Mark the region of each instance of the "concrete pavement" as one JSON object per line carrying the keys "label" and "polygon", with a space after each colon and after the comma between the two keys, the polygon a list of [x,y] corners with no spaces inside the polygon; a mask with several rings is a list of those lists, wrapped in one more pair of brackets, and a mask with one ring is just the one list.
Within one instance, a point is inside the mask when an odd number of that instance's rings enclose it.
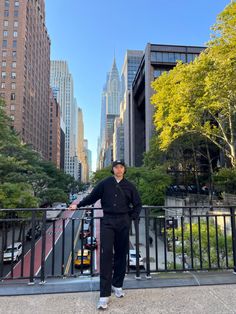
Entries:
{"label": "concrete pavement", "polygon": [[[206,286],[167,288],[132,290],[126,290],[126,294],[124,298],[118,299],[113,296],[110,298],[109,307],[106,313],[122,313],[163,314],[169,313],[204,314],[225,314],[236,313],[236,285],[220,285],[218,286]],[[96,306],[99,295],[98,292],[78,292],[80,293],[54,294],[23,296],[0,297],[0,314],[10,314],[14,313],[21,314],[42,314],[46,313],[49,314],[54,313],[61,314],[74,313],[89,314],[98,313]]]}

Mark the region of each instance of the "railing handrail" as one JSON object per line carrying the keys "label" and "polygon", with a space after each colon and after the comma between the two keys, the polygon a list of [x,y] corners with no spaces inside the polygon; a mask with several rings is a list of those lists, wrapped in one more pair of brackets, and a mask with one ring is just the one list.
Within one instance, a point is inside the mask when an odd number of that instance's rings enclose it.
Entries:
{"label": "railing handrail", "polygon": [[[232,204],[232,205],[205,205],[194,205],[196,206],[191,205],[187,206],[188,205],[180,206],[168,206],[164,205],[160,206],[144,205],[141,207],[144,209],[193,209],[208,209],[206,208],[213,209],[225,209],[236,208],[236,204]],[[70,210],[68,211],[81,210],[85,210],[89,208],[93,209],[94,210],[102,210],[102,208],[100,207],[87,206],[85,207],[81,207],[77,209],[71,209],[70,207],[64,208],[51,207],[43,208],[0,208],[0,212],[3,211],[52,211],[57,211],[55,210],[65,211]]]}

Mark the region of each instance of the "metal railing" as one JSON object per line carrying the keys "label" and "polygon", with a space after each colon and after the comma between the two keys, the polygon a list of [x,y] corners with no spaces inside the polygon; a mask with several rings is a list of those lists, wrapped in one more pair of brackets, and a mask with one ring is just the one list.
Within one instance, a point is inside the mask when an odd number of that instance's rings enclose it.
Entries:
{"label": "metal railing", "polygon": [[[60,217],[47,221],[47,212],[53,209],[0,209],[0,278],[3,282],[10,279],[25,279],[32,283],[38,278],[42,283],[50,277],[90,276],[99,275],[100,216],[95,213],[100,209],[89,207],[75,212],[63,211]],[[127,273],[134,273],[137,279],[143,272],[149,279],[152,273],[172,271],[209,270],[232,269],[236,272],[236,249],[235,208],[230,206],[218,207],[158,207],[144,206],[139,219],[132,223],[130,233],[130,248],[136,251],[134,258],[129,254],[127,260]],[[20,248],[13,249],[17,242]],[[6,252],[7,246],[10,253]],[[29,242],[25,239],[30,237]],[[87,236],[91,237],[89,242]],[[86,217],[89,212],[90,216]]]}

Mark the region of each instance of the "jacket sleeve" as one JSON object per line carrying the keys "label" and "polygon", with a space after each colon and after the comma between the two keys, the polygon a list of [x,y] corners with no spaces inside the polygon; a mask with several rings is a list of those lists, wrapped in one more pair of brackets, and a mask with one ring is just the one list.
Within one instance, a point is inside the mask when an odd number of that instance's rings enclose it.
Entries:
{"label": "jacket sleeve", "polygon": [[95,203],[97,200],[101,199],[101,198],[103,194],[103,182],[100,182],[95,186],[90,194],[81,200],[77,206],[77,208],[87,206],[85,205],[90,205]]}
{"label": "jacket sleeve", "polygon": [[131,212],[131,218],[135,220],[135,219],[139,217],[142,207],[142,205],[140,197],[138,192],[135,186],[133,186],[132,201],[133,208]]}

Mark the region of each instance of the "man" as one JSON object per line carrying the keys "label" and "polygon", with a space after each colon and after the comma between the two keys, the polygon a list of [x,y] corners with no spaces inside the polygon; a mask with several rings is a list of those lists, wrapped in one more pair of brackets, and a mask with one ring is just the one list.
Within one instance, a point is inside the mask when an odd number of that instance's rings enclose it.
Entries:
{"label": "man", "polygon": [[[108,305],[109,297],[111,294],[111,289],[115,294],[119,298],[124,296],[124,292],[122,288],[126,270],[126,259],[129,248],[129,232],[131,220],[138,218],[142,207],[140,197],[134,185],[123,177],[126,172],[126,167],[123,160],[117,160],[113,162],[111,171],[113,175],[103,180],[95,186],[91,193],[80,202],[77,207],[80,207],[93,204],[98,200],[101,199],[101,205],[103,209],[104,216],[101,220],[100,241],[101,239],[100,262],[100,297],[97,309],[106,309]],[[114,248],[114,270],[112,275],[113,253]]]}

